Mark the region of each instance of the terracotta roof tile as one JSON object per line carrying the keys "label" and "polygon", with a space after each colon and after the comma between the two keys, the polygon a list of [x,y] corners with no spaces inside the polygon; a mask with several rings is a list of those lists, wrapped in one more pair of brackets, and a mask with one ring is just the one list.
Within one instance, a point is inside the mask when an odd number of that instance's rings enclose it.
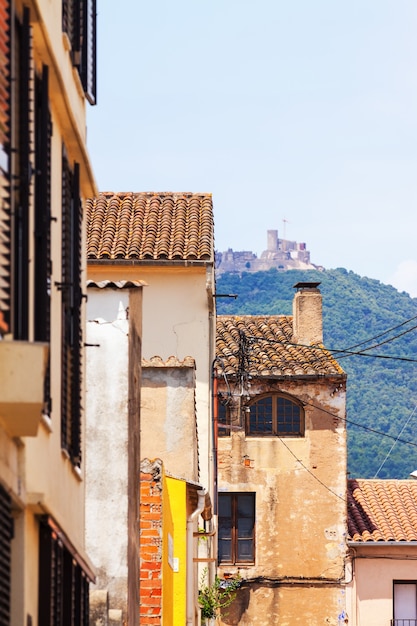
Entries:
{"label": "terracotta roof tile", "polygon": [[217,373],[232,375],[237,373],[239,364],[238,357],[240,340],[242,335],[247,342],[249,359],[246,365],[249,374],[253,376],[270,377],[344,375],[343,371],[331,354],[325,350],[322,344],[307,347],[298,345],[292,343],[293,328],[291,316],[217,316],[216,342]]}
{"label": "terracotta roof tile", "polygon": [[349,479],[348,484],[348,532],[350,539],[357,542],[400,541],[417,541],[417,481],[406,480]]}
{"label": "terracotta roof tile", "polygon": [[160,260],[194,260],[213,261],[214,253],[214,232],[212,199],[211,194],[173,193],[152,193],[103,193],[86,201],[87,233],[87,259]]}
{"label": "terracotta roof tile", "polygon": [[147,359],[142,358],[142,368],[159,368],[186,367],[190,367],[195,368],[195,362],[194,357],[188,356],[181,360],[174,356],[167,357],[169,359],[164,360],[159,356],[157,355]]}

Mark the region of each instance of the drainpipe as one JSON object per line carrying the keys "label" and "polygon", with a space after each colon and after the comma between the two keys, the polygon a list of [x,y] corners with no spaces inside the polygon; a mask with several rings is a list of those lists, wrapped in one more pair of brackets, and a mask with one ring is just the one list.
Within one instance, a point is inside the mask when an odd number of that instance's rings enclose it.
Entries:
{"label": "drainpipe", "polygon": [[205,504],[205,497],[208,492],[204,489],[198,490],[198,500],[197,507],[187,519],[186,528],[187,550],[186,557],[187,561],[186,580],[186,626],[194,626],[195,602],[196,595],[194,571],[194,538],[193,534],[194,530],[194,523],[200,514],[204,510]]}

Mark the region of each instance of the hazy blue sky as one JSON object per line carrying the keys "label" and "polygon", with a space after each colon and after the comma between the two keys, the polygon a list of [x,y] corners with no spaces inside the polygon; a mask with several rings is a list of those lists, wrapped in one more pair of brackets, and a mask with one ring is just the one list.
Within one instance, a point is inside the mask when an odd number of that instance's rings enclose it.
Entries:
{"label": "hazy blue sky", "polygon": [[169,0],[98,0],[98,105],[88,111],[88,143],[98,184],[101,191],[178,191],[213,192],[216,249],[251,250],[259,254],[266,248],[267,229],[277,229],[281,238],[285,218],[287,238],[307,243],[312,262],[329,268],[343,267],[417,294],[417,0]]}

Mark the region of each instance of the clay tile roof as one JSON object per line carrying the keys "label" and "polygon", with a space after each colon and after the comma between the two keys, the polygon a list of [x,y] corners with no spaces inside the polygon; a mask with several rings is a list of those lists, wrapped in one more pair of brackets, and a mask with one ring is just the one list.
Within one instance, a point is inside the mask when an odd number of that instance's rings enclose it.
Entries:
{"label": "clay tile roof", "polygon": [[169,359],[164,360],[159,356],[157,355],[147,359],[142,358],[142,368],[161,368],[184,367],[190,367],[195,368],[195,362],[194,357],[188,356],[181,360],[174,356],[167,357]]}
{"label": "clay tile roof", "polygon": [[86,201],[87,235],[87,258],[93,260],[115,259],[128,260],[154,260],[163,261],[184,260],[213,261],[214,232],[212,198],[211,194],[173,193],[155,193],[103,193]]}
{"label": "clay tile roof", "polygon": [[292,344],[293,329],[291,316],[217,316],[216,343],[216,367],[218,375],[226,374],[233,375],[237,373],[239,365],[239,344],[242,336],[247,343],[248,362],[244,366],[252,377],[279,377],[344,375],[343,370],[329,352],[320,344],[308,347]]}
{"label": "clay tile roof", "polygon": [[348,532],[350,539],[356,542],[367,542],[390,541],[399,542],[408,541],[417,541],[417,481],[407,480],[349,479],[348,484]]}

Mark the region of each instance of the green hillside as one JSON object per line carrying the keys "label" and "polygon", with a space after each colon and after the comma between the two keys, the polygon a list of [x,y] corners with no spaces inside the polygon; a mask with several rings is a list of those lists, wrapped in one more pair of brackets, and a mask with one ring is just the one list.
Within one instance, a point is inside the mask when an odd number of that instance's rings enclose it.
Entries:
{"label": "green hillside", "polygon": [[[347,416],[348,438],[348,468],[351,477],[373,478],[377,473],[379,478],[407,478],[411,472],[417,469],[417,348],[417,300],[380,282],[340,268],[326,271],[273,271],[238,274],[224,274],[217,278],[217,294],[238,294],[237,300],[217,298],[217,314],[292,314],[293,285],[300,281],[319,281],[323,299],[324,344],[331,350],[365,351],[365,355],[349,355],[341,353],[335,355],[348,375]],[[351,348],[365,341],[363,345]],[[377,344],[373,349],[365,350]]]}

